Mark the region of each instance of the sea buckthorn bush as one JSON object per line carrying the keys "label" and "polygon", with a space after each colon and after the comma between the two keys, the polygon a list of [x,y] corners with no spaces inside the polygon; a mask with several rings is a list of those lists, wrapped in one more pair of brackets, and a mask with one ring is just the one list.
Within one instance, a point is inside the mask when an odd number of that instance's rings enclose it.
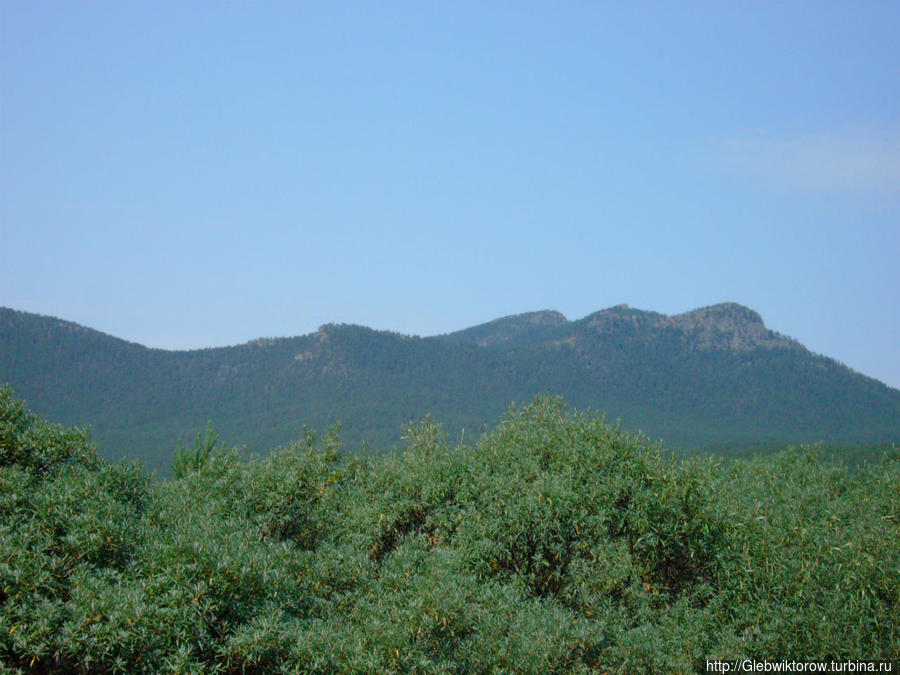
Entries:
{"label": "sea buckthorn bush", "polygon": [[11,673],[391,673],[628,673],[693,672],[704,658],[887,659],[900,654],[900,451],[851,469],[801,447],[770,458],[726,462],[670,456],[642,437],[627,435],[595,414],[570,411],[561,400],[545,396],[512,408],[494,429],[472,444],[451,444],[431,419],[410,425],[400,448],[377,455],[344,456],[336,426],[320,437],[311,432],[262,458],[250,459],[201,439],[199,453],[176,452],[177,477],[158,481],[137,465],[98,460],[86,431],[47,425],[4,388],[0,390],[0,665]]}

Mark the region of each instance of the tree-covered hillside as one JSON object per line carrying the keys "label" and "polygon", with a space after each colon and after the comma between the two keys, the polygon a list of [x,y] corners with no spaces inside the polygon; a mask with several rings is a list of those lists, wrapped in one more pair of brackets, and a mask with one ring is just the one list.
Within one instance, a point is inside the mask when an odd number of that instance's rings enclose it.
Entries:
{"label": "tree-covered hillside", "polygon": [[900,393],[766,329],[758,313],[729,303],[672,317],[618,306],[572,322],[551,311],[505,318],[450,335],[422,338],[346,325],[325,325],[315,334],[292,338],[262,339],[239,346],[179,352],[148,349],[61,320],[0,309],[0,382],[10,382],[35,410],[67,424],[89,424],[106,458],[137,457],[162,472],[177,439],[188,439],[212,420],[224,439],[258,452],[300,436],[304,425],[323,429],[340,420],[348,449],[359,449],[364,441],[377,450],[398,444],[404,425],[429,413],[442,420],[449,435],[477,435],[515,400],[528,400],[540,393],[560,394],[578,408],[601,410],[630,430],[665,439],[669,447],[695,450],[751,444],[826,442],[851,446],[900,442]]}
{"label": "tree-covered hillside", "polygon": [[690,672],[705,658],[895,659],[900,650],[900,458],[895,448],[877,464],[851,471],[802,449],[755,461],[674,460],[647,442],[545,396],[510,412],[476,443],[452,444],[431,421],[409,426],[402,450],[371,458],[342,454],[335,429],[320,438],[311,433],[257,461],[245,461],[235,452],[217,450],[180,463],[177,477],[156,482],[134,463],[111,464],[97,457],[86,432],[46,425],[5,388],[0,389],[0,664],[11,673],[328,673],[417,672],[633,673]]}

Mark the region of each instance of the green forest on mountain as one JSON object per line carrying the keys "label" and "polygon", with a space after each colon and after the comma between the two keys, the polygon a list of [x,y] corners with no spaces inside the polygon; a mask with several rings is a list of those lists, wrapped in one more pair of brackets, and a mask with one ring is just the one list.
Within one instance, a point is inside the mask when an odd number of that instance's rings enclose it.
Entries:
{"label": "green forest on mountain", "polygon": [[337,426],[320,437],[311,432],[257,460],[220,446],[212,430],[175,454],[173,476],[160,481],[135,462],[110,462],[97,456],[88,431],[46,424],[6,387],[0,390],[0,663],[12,673],[245,673],[694,672],[704,658],[887,659],[900,655],[900,454],[896,447],[853,468],[819,457],[813,448],[795,448],[752,460],[672,457],[650,442],[545,395],[511,409],[479,439],[451,442],[431,419],[410,425],[398,450],[373,456],[342,452]]}
{"label": "green forest on mountain", "polygon": [[153,350],[62,320],[0,308],[0,383],[10,383],[31,408],[58,423],[89,426],[106,459],[136,458],[161,475],[169,475],[172,447],[195,436],[211,420],[223,440],[257,454],[300,437],[305,425],[322,430],[340,421],[346,450],[382,450],[397,445],[406,425],[431,413],[451,438],[476,438],[496,423],[511,401],[526,401],[545,393],[562,396],[573,408],[603,412],[629,430],[665,440],[667,448],[725,454],[792,444],[819,444],[863,447],[900,442],[900,392],[806,349],[798,343],[765,328],[758,314],[733,302],[672,317],[620,306],[570,322],[557,313],[541,312],[508,317],[443,336],[420,338],[348,325],[325,325],[315,334],[289,338],[263,339],[236,346],[188,351]]}

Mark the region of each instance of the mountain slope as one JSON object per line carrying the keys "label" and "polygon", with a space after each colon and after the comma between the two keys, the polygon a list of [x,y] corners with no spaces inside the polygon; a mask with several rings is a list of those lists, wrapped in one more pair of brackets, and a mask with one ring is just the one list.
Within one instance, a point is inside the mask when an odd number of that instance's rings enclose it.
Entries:
{"label": "mountain slope", "polygon": [[431,413],[452,434],[477,432],[500,417],[511,401],[525,401],[544,391],[562,395],[575,407],[600,409],[630,428],[688,450],[723,444],[780,442],[879,443],[900,441],[900,392],[806,349],[797,342],[767,329],[758,313],[732,302],[672,316],[617,306],[574,321],[549,311],[507,317],[448,335],[420,338],[347,325],[325,325],[316,333],[300,337],[257,340],[238,346],[188,351],[151,350],[62,320],[0,308],[0,382],[10,382],[35,410],[64,424],[91,424],[102,453],[110,457],[137,456],[157,469],[167,468],[176,440],[193,434],[211,419],[224,440],[260,451],[300,436],[304,424],[320,430],[340,420],[349,448],[368,440],[375,449],[398,443],[405,423]]}

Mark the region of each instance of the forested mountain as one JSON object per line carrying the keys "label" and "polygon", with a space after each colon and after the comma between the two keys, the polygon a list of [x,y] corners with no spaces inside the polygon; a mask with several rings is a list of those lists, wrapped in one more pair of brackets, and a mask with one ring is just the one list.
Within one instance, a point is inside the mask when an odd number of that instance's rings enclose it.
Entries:
{"label": "forested mountain", "polygon": [[398,443],[405,424],[431,413],[451,435],[476,434],[500,417],[512,401],[526,401],[543,392],[562,395],[573,407],[597,409],[629,429],[665,440],[669,448],[697,449],[760,443],[803,442],[870,444],[900,441],[900,392],[829,359],[812,353],[797,342],[767,329],[758,313],[731,302],[673,316],[618,306],[570,322],[558,312],[544,311],[507,317],[450,334],[423,339],[351,325],[324,325],[314,334],[289,338],[264,338],[237,346],[187,351],[151,350],[66,321],[9,309],[0,309],[0,382],[7,382],[39,413],[64,424],[90,424],[103,456],[139,456],[152,468],[168,467],[177,439],[192,436],[210,419],[224,441],[260,451],[299,437],[304,425],[321,430],[339,420],[348,448],[359,448],[365,440],[375,450]]}

